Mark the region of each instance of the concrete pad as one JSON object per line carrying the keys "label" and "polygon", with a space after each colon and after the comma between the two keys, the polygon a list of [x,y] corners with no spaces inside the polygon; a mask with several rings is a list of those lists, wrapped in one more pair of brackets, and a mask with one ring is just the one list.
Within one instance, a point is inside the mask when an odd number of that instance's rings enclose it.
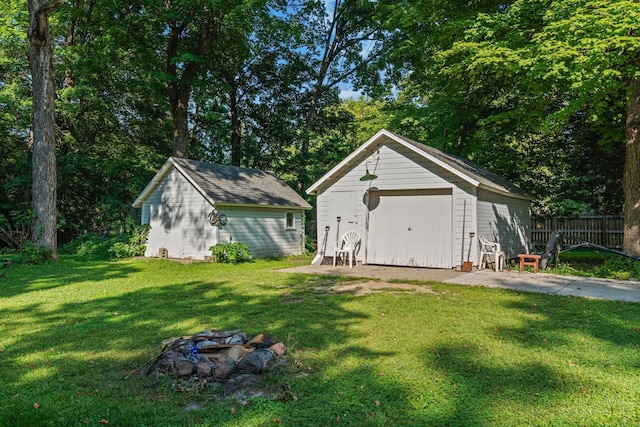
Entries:
{"label": "concrete pad", "polygon": [[534,292],[567,296],[577,296],[589,298],[614,300],[634,302],[640,302],[640,282],[634,281],[625,281],[583,277],[554,275],[543,273],[514,272],[510,271],[496,273],[488,270],[483,270],[456,277],[445,282],[450,283],[476,285],[530,292]]}
{"label": "concrete pad", "polygon": [[466,274],[465,276],[456,277],[446,281],[447,283],[451,283],[509,289],[518,291],[537,292],[553,294],[558,292],[572,282],[572,278],[567,278],[563,276],[554,276],[540,273],[514,272],[510,271],[498,272],[490,270],[482,270]]}
{"label": "concrete pad", "polygon": [[603,279],[574,277],[575,280],[556,293],[560,295],[568,295],[581,296],[590,298],[616,300],[632,302],[640,302],[640,283],[633,281],[624,281]]}
{"label": "concrete pad", "polygon": [[351,268],[347,266],[315,265],[310,265],[280,270],[280,272],[369,278],[387,282],[391,280],[398,281],[407,280],[432,281],[456,284],[508,289],[520,291],[614,300],[633,302],[640,302],[640,282],[554,275],[543,273],[537,273],[510,271],[497,272],[487,269],[464,273],[456,270],[366,265],[358,265]]}
{"label": "concrete pad", "polygon": [[337,276],[358,277],[382,280],[384,281],[395,280],[411,280],[444,282],[450,279],[467,274],[456,270],[404,267],[369,265],[358,265],[351,268],[347,266],[317,265],[310,265],[278,270],[282,272]]}

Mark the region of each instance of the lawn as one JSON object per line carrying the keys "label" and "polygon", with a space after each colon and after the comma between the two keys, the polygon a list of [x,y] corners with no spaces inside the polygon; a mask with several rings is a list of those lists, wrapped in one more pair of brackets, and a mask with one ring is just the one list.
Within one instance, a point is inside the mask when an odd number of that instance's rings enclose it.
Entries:
{"label": "lawn", "polygon": [[[132,259],[117,262],[91,261],[65,256],[60,262],[38,266],[13,265],[0,272],[0,426],[62,426],[108,425],[119,426],[392,426],[640,425],[640,304],[524,293],[437,283],[421,283],[433,293],[386,290],[366,295],[333,294],[325,288],[341,279],[275,272],[284,267],[308,263],[310,258],[261,261],[239,265]],[[217,388],[175,387],[171,379],[128,374],[159,353],[163,338],[197,333],[205,329],[241,329],[249,334],[263,332],[287,344],[289,364],[266,374],[261,385],[267,393],[263,397],[240,400],[221,397]]]}

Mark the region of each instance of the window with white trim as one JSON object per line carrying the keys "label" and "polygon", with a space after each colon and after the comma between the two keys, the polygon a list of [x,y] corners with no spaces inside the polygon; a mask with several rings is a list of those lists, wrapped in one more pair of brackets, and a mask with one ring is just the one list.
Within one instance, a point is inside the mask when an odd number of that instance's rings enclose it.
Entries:
{"label": "window with white trim", "polygon": [[295,216],[293,212],[286,212],[285,215],[285,229],[288,230],[296,230]]}

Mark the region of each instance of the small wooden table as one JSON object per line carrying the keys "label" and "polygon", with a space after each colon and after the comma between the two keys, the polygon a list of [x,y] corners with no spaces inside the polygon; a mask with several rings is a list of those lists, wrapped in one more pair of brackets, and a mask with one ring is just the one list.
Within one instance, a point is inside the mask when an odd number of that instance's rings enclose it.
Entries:
{"label": "small wooden table", "polygon": [[526,254],[518,254],[519,262],[519,270],[521,273],[524,269],[524,266],[531,266],[534,268],[534,272],[537,273],[539,268],[539,262],[541,257],[540,255]]}

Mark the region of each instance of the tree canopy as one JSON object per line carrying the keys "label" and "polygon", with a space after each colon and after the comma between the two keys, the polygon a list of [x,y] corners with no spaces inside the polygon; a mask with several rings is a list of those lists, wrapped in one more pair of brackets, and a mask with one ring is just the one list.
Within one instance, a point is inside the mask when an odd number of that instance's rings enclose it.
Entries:
{"label": "tree canopy", "polygon": [[[636,32],[640,3],[634,0],[574,0],[450,1],[281,0],[173,0],[164,2],[71,0],[41,3],[58,7],[49,17],[55,109],[54,143],[56,159],[57,225],[63,240],[85,231],[107,232],[125,227],[133,214],[130,204],[168,155],[274,170],[300,192],[383,126],[448,152],[467,157],[508,178],[536,196],[533,212],[540,215],[598,213],[625,214],[625,250],[640,255],[640,184],[640,152],[638,136],[640,125],[640,43]],[[32,184],[31,161],[36,154],[35,121],[31,115],[36,79],[29,65],[29,15],[26,0],[7,0],[0,5],[0,165],[1,170],[0,228],[19,234],[32,215],[31,201],[37,191]],[[341,100],[342,89],[361,91],[360,99]],[[20,245],[20,239],[5,239],[3,245]]]}

